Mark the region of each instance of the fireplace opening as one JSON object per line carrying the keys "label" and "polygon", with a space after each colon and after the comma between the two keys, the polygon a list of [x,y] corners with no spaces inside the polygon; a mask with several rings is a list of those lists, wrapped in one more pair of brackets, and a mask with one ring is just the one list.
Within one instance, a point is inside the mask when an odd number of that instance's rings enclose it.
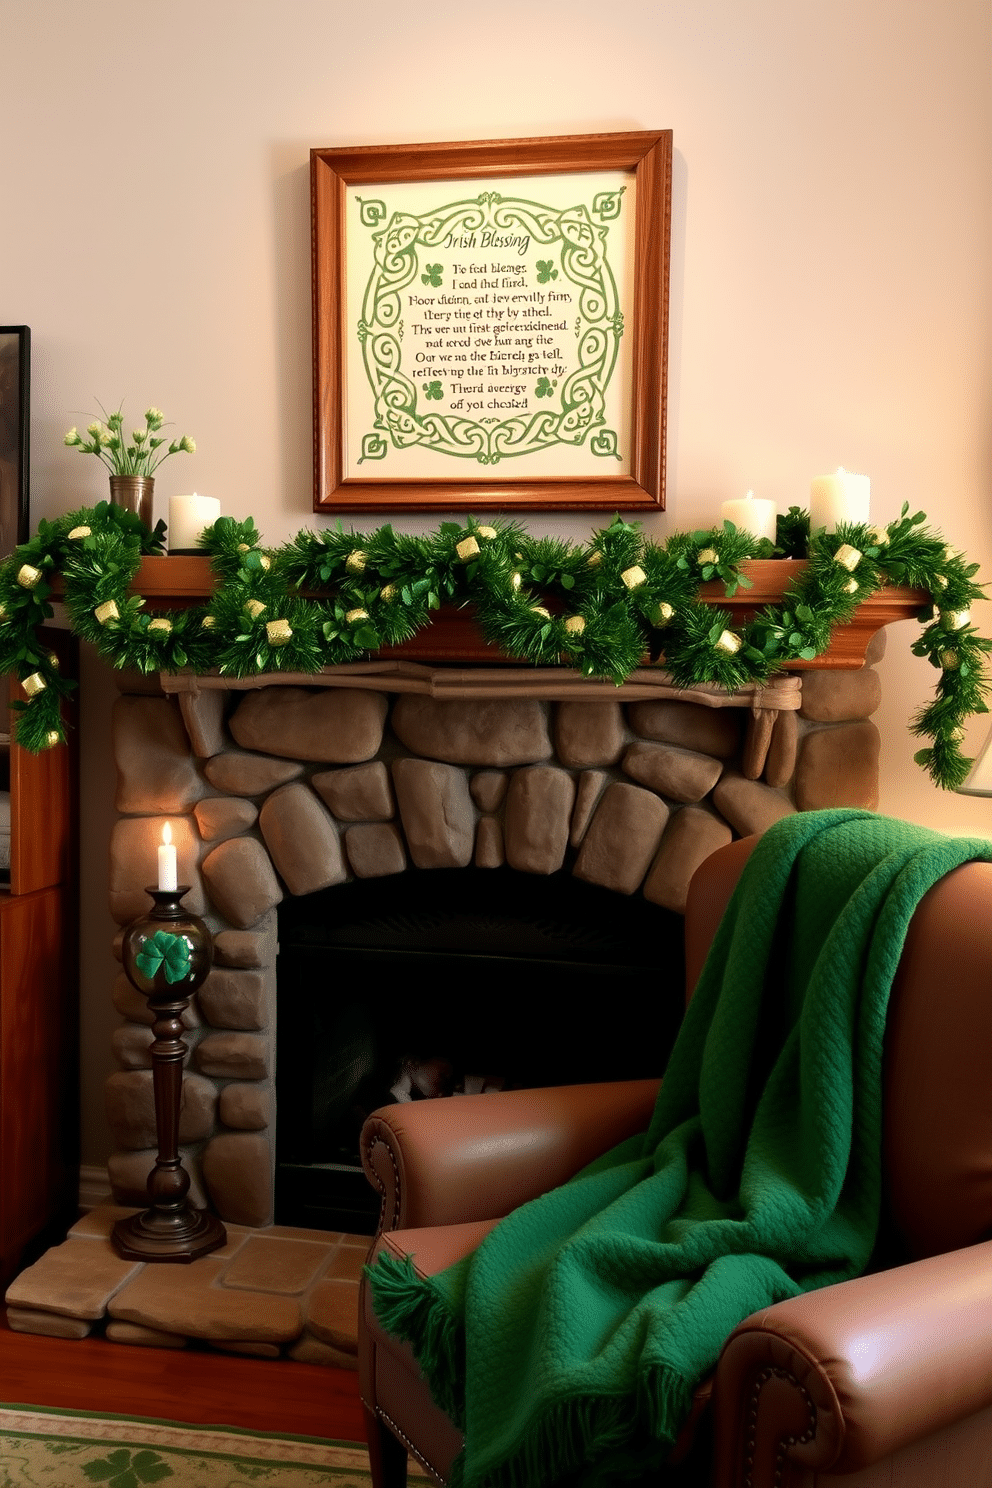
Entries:
{"label": "fireplace opening", "polygon": [[361,880],[283,902],[279,909],[276,1220],[280,1223],[371,1234],[379,1205],[361,1170],[357,1142],[366,1115],[383,1104],[433,1095],[483,1094],[488,1090],[647,1077],[663,1071],[684,1007],[683,921],[678,913],[561,874],[541,877],[513,871],[513,869],[408,870],[399,880]]}

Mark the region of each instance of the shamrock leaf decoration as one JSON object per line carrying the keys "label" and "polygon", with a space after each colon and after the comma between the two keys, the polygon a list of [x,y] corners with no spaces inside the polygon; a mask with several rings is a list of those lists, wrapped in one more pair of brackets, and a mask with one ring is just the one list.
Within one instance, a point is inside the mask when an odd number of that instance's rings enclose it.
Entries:
{"label": "shamrock leaf decoration", "polygon": [[427,384],[424,389],[425,398],[429,400],[441,400],[443,396],[443,387],[441,382],[436,380]]}
{"label": "shamrock leaf decoration", "polygon": [[557,380],[549,380],[546,376],[542,376],[538,380],[535,386],[535,395],[540,398],[551,397],[556,384]]}
{"label": "shamrock leaf decoration", "polygon": [[174,1475],[173,1470],[157,1453],[145,1448],[133,1454],[125,1448],[120,1448],[109,1453],[107,1457],[95,1459],[83,1465],[83,1473],[91,1482],[106,1484],[110,1488],[139,1488],[143,1485],[154,1484]]}
{"label": "shamrock leaf decoration", "polygon": [[153,980],[160,967],[164,966],[166,981],[172,985],[189,975],[191,961],[189,944],[183,936],[164,931],[158,931],[145,941],[140,952],[135,956],[135,964],[139,972],[149,980]]}
{"label": "shamrock leaf decoration", "polygon": [[441,278],[443,266],[440,264],[426,264],[425,271],[421,276],[422,282],[426,285],[436,287],[440,287],[442,283],[442,278]]}
{"label": "shamrock leaf decoration", "polygon": [[536,262],[537,274],[537,284],[543,284],[558,278],[558,271],[554,267],[554,260],[539,260]]}

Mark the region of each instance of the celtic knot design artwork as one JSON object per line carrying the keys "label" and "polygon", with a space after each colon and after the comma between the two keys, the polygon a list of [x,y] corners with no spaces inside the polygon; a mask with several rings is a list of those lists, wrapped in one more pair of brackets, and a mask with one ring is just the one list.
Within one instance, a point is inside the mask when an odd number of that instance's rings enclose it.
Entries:
{"label": "celtic knot design artwork", "polygon": [[311,150],[314,371],[314,510],[348,510],[627,510],[664,507],[672,176],[672,131],[622,133]]}
{"label": "celtic knot design artwork", "polygon": [[557,209],[533,200],[486,191],[417,215],[397,210],[385,222],[382,202],[358,201],[362,225],[371,228],[374,259],[356,329],[374,399],[374,430],[364,436],[362,458],[382,459],[389,450],[419,445],[443,455],[490,465],[552,446],[586,444],[592,453],[620,458],[617,430],[607,427],[606,391],[616,369],[624,321],[611,262],[608,222],[619,217],[622,190],[597,193],[594,202]]}

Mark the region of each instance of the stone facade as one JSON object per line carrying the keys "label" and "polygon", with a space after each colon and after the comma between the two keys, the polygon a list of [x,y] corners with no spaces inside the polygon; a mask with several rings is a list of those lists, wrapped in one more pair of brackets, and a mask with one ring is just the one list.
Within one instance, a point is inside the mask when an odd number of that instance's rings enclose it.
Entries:
{"label": "stone facade", "polygon": [[[510,867],[531,874],[565,873],[681,911],[689,880],[703,858],[733,837],[761,831],[786,813],[835,805],[875,807],[878,781],[877,680],[870,664],[863,671],[808,674],[729,698],[710,688],[680,695],[652,673],[649,684],[550,690],[555,702],[537,696],[485,695],[485,672],[474,673],[473,698],[434,697],[423,691],[389,696],[381,686],[342,685],[341,675],[307,679],[305,684],[226,691],[192,679],[180,696],[149,695],[148,680],[123,678],[114,723],[120,817],[111,840],[111,911],[120,926],[149,907],[144,886],[155,881],[156,849],[165,819],[171,822],[189,907],[204,915],[215,936],[215,965],[186,1016],[188,1053],[180,1137],[195,1203],[209,1201],[225,1221],[252,1228],[273,1222],[277,906],[281,900],[356,878],[390,877],[393,896],[405,867]],[[113,1037],[120,1070],[107,1084],[108,1113],[118,1147],[108,1166],[116,1202],[140,1205],[155,1156],[148,1008],[121,975],[113,999],[124,1021]],[[870,649],[869,664],[881,655],[880,639]]]}

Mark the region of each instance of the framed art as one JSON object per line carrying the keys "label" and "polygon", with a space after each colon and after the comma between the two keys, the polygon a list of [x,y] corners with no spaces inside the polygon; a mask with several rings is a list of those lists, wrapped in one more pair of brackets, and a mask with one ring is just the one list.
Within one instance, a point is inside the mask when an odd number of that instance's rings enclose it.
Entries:
{"label": "framed art", "polygon": [[30,329],[26,326],[0,326],[0,558],[8,556],[18,544],[27,541],[29,534],[29,416],[30,392]]}
{"label": "framed art", "polygon": [[672,133],[666,131],[311,151],[315,511],[349,510],[661,509],[664,505]]}

